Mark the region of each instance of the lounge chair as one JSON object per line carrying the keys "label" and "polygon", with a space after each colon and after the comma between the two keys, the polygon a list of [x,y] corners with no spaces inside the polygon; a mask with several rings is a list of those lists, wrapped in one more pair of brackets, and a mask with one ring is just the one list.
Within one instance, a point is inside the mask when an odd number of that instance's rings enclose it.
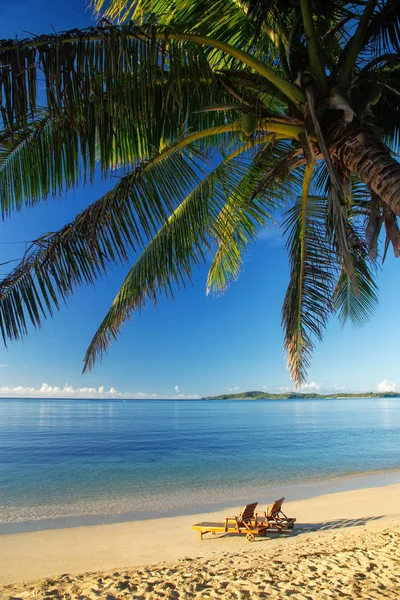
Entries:
{"label": "lounge chair", "polygon": [[261,525],[265,525],[269,529],[276,529],[279,531],[290,529],[293,529],[296,518],[290,518],[285,515],[282,510],[282,505],[284,501],[284,498],[279,498],[281,499],[275,501],[271,506],[267,506],[266,511],[262,513],[256,513],[256,518],[257,524]]}
{"label": "lounge chair", "polygon": [[204,522],[193,525],[191,529],[199,531],[200,539],[203,539],[203,534],[208,533],[216,534],[214,533],[245,534],[248,541],[253,542],[256,534],[263,537],[266,535],[268,524],[260,523],[257,522],[255,516],[255,510],[257,506],[257,503],[246,505],[239,516],[226,516],[224,522]]}

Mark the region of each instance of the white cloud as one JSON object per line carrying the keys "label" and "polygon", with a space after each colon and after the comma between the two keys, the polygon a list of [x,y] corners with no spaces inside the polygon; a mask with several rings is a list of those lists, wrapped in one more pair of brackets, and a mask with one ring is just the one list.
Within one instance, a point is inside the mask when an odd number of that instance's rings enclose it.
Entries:
{"label": "white cloud", "polygon": [[380,382],[377,386],[378,391],[382,393],[385,392],[395,392],[396,390],[397,384],[388,380],[384,379],[384,380]]}
{"label": "white cloud", "polygon": [[299,389],[304,391],[305,390],[309,391],[312,390],[316,391],[321,389],[321,386],[315,382],[313,381],[309,383],[305,383],[300,386],[299,385]]}
{"label": "white cloud", "polygon": [[311,382],[302,384],[296,388],[292,386],[286,386],[278,387],[278,389],[281,393],[298,392],[318,391],[321,390],[321,386],[315,382],[313,381]]}
{"label": "white cloud", "polygon": [[181,393],[173,396],[166,397],[154,396],[158,399],[170,399],[174,400],[174,399],[178,400],[189,399],[198,399],[202,398],[200,396],[195,394],[191,395],[188,395],[182,394]]}
{"label": "white cloud", "polygon": [[52,386],[44,382],[40,387],[18,386],[10,387],[6,386],[0,387],[0,397],[21,398],[21,397],[36,398],[77,398],[100,399],[197,399],[201,396],[180,394],[173,396],[167,396],[155,393],[133,392],[118,392],[116,388],[112,386],[107,392],[103,385],[97,387],[87,387],[75,388],[68,384],[61,386]]}
{"label": "white cloud", "polygon": [[238,386],[230,388],[229,387],[229,391],[232,392],[239,390],[241,388]]}
{"label": "white cloud", "polygon": [[337,384],[333,384],[329,391],[334,393],[337,392],[347,392],[347,389],[344,387]]}
{"label": "white cloud", "polygon": [[9,365],[4,364],[0,364],[0,368],[7,368]]}
{"label": "white cloud", "polygon": [[179,393],[180,391],[178,386],[177,384],[174,388],[175,392]]}

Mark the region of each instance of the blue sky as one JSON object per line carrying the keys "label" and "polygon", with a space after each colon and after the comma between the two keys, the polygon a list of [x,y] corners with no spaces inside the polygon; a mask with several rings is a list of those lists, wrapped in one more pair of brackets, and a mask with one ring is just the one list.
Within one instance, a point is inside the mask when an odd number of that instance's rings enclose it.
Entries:
{"label": "blue sky", "polygon": [[[292,388],[282,349],[283,338],[280,323],[280,311],[288,279],[287,258],[279,230],[265,234],[247,253],[240,279],[220,298],[205,296],[206,266],[195,271],[194,285],[176,296],[175,301],[160,299],[156,309],[150,304],[124,328],[118,343],[114,344],[104,361],[88,375],[81,376],[83,354],[90,340],[124,278],[128,267],[117,268],[93,288],[81,288],[52,320],[46,321],[40,331],[32,330],[25,340],[0,351],[0,396],[192,397],[256,389],[276,392]],[[340,390],[357,391],[400,388],[398,345],[400,329],[397,317],[397,300],[400,291],[398,262],[390,254],[379,278],[380,306],[368,325],[361,329],[354,329],[349,325],[342,329],[334,319],[328,327],[323,344],[317,344],[306,390],[326,392]],[[93,187],[81,188],[63,197],[15,215],[0,225],[0,244],[1,262],[21,257],[25,244],[13,243],[29,240],[60,227],[110,187],[109,182],[97,182]],[[86,9],[86,0],[14,0],[9,2],[0,0],[0,35],[5,38],[85,26],[91,24],[91,12]]]}

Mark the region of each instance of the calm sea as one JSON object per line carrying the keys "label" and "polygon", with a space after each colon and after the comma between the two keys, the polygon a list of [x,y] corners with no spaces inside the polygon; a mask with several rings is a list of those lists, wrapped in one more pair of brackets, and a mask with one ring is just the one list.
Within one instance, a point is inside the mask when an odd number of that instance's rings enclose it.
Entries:
{"label": "calm sea", "polygon": [[126,518],[145,518],[170,511],[185,512],[219,503],[231,505],[243,499],[266,501],[283,489],[283,495],[312,495],[325,480],[331,480],[330,492],[343,486],[342,476],[384,471],[380,484],[400,478],[400,431],[400,399],[366,399],[255,401],[172,401],[14,400],[0,399],[0,524],[0,532],[11,531],[19,523],[20,530],[30,530],[29,522],[36,522],[36,526],[61,526]]}

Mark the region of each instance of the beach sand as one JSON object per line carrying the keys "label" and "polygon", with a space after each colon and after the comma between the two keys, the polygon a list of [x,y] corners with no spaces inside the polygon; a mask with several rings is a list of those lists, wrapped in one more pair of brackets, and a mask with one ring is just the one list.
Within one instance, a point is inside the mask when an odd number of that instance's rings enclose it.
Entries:
{"label": "beach sand", "polygon": [[271,534],[252,543],[247,542],[244,536],[205,536],[201,542],[198,534],[190,529],[191,524],[204,520],[218,520],[226,514],[238,514],[240,507],[216,513],[38,532],[0,536],[0,599],[46,598],[117,600],[127,598],[142,600],[219,598],[224,599],[291,598],[296,600],[333,598],[400,599],[400,484],[389,486],[351,491],[320,496],[307,500],[286,503],[286,513],[299,519],[293,534]]}

